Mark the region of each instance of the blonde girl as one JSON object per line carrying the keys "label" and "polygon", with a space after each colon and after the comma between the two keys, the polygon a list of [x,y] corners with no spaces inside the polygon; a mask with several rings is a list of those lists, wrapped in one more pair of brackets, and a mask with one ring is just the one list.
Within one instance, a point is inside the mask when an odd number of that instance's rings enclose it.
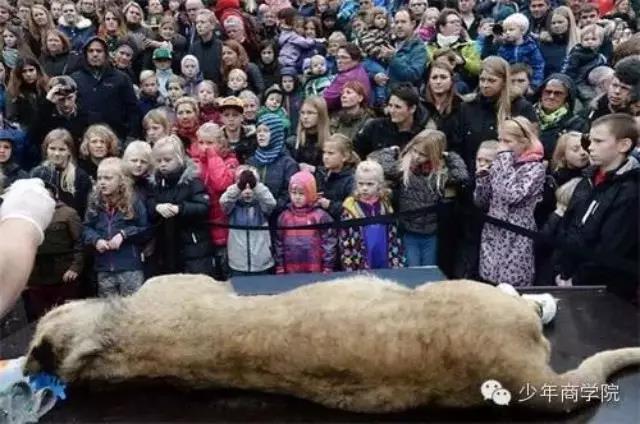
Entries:
{"label": "blonde girl", "polygon": [[197,85],[196,90],[196,96],[200,112],[200,122],[213,122],[218,124],[222,124],[220,112],[217,107],[217,99],[219,94],[217,85],[212,80],[204,80]]}
{"label": "blonde girl", "polygon": [[[543,187],[545,179],[545,167],[542,162],[543,150],[532,123],[523,117],[515,117],[501,122],[498,132],[499,147],[497,155],[490,168],[483,167],[476,170],[476,185],[474,196],[476,204],[482,208],[488,208],[488,215],[524,228],[535,231],[536,227],[534,212],[536,206],[542,199]],[[480,251],[480,276],[487,281],[521,286],[532,285],[534,276],[533,240],[486,222],[482,231]]]}
{"label": "blonde girl", "polygon": [[293,157],[299,164],[301,170],[306,170],[314,174],[316,167],[322,165],[322,151],[325,140],[329,137],[329,125],[330,121],[326,103],[322,97],[316,96],[312,96],[305,99],[300,110],[298,123],[295,138],[290,136],[288,143],[292,148],[290,149]]}
{"label": "blonde girl", "polygon": [[[339,233],[339,246],[341,253],[342,268],[347,271],[383,268],[397,268],[405,265],[397,229],[394,224],[371,224],[362,227],[358,226],[353,226],[341,229]],[[353,195],[348,197],[343,203],[341,220],[346,221],[361,218],[374,217],[393,213],[390,197],[390,190],[385,187],[384,172],[382,166],[376,162],[367,160],[359,163],[355,173],[355,186]]]}
{"label": "blonde girl", "polygon": [[142,202],[135,197],[131,180],[126,174],[124,161],[119,158],[105,158],[98,166],[97,181],[91,194],[84,225],[83,237],[84,245],[95,249],[94,269],[97,273],[98,289],[98,297],[104,297],[115,295],[131,295],[142,285],[144,278],[140,245],[146,241],[148,226],[147,212]]}
{"label": "blonde girl", "polygon": [[42,163],[31,171],[31,175],[55,186],[58,192],[59,200],[76,210],[80,216],[84,216],[88,197],[92,184],[90,178],[85,171],[78,167],[76,163],[74,142],[71,134],[65,129],[54,129],[47,134],[42,144],[42,155],[44,159]]}
{"label": "blonde girl", "polygon": [[80,157],[79,165],[94,179],[97,177],[97,167],[102,160],[108,157],[115,157],[119,156],[119,142],[117,137],[113,131],[107,126],[102,124],[93,124],[85,132],[79,149]]}
{"label": "blonde girl", "polygon": [[355,168],[359,162],[359,158],[354,151],[351,140],[347,137],[341,134],[332,134],[325,142],[323,148],[323,166],[317,167],[315,176],[318,186],[318,193],[319,197],[317,202],[319,206],[329,212],[334,219],[339,219],[342,209],[342,204],[346,198],[353,193],[354,185],[354,174]]}
{"label": "blonde girl", "polygon": [[454,197],[456,192],[468,183],[469,175],[463,160],[458,154],[446,151],[446,135],[441,131],[426,129],[415,136],[401,152],[398,166],[401,178],[398,190],[398,205],[401,216],[400,221],[403,232],[403,242],[408,266],[418,266],[435,265],[438,251],[438,214],[436,210],[427,211],[423,209],[441,204],[444,199]]}
{"label": "blonde girl", "polygon": [[42,48],[45,43],[47,34],[51,30],[56,30],[56,27],[49,11],[44,5],[38,4],[34,4],[31,8],[31,12],[29,16],[28,29],[28,35],[27,39],[33,52],[39,57]]}
{"label": "blonde girl", "polygon": [[588,152],[583,148],[582,143],[583,134],[576,131],[570,131],[560,136],[557,141],[552,157],[552,170],[554,174],[573,174],[567,175],[559,185],[561,185],[575,177],[579,177],[581,172],[589,163]]}
{"label": "blonde girl", "polygon": [[166,113],[161,109],[153,109],[144,116],[142,123],[145,134],[145,139],[151,146],[161,138],[171,134],[171,123]]}
{"label": "blonde girl", "polygon": [[9,24],[4,27],[2,35],[3,39],[2,61],[9,69],[14,69],[19,58],[31,58],[35,56],[25,39],[24,31],[21,27]]}

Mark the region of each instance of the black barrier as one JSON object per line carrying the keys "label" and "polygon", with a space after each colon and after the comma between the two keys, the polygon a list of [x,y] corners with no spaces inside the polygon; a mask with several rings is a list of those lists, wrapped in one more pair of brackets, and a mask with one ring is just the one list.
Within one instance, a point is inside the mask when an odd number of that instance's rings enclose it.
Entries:
{"label": "black barrier", "polygon": [[[559,249],[580,258],[605,266],[610,269],[632,275],[638,274],[638,264],[632,260],[622,259],[618,256],[608,252],[596,251],[590,252],[573,248],[564,241],[560,242],[553,242],[547,237],[541,233],[488,215],[475,208],[472,214],[481,222],[487,223],[531,239],[537,243],[543,243],[547,246]],[[431,206],[384,215],[344,220],[334,220],[333,222],[290,226],[275,226],[270,223],[268,226],[252,226],[234,225],[226,223],[213,221],[206,221],[208,226],[238,230],[245,230],[248,235],[250,231],[272,231],[294,229],[337,229],[379,224],[398,224],[400,216],[411,216],[437,212],[445,205],[452,205],[452,202],[442,202]],[[58,256],[77,252],[70,248],[69,250],[52,253],[38,253],[38,256]]]}

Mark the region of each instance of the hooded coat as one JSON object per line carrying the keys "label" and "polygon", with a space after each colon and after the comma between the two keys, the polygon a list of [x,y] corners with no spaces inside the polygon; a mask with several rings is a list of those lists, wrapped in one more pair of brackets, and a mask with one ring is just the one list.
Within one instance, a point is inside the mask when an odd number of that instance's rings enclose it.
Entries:
{"label": "hooded coat", "polygon": [[[499,153],[493,163],[488,174],[477,177],[474,199],[477,206],[488,211],[489,216],[535,231],[534,209],[542,199],[545,176],[545,168],[542,162],[542,146],[538,145],[532,152],[523,154],[517,160],[511,151]],[[534,277],[534,260],[533,239],[517,234],[485,222],[482,232],[480,254],[480,277],[494,283],[505,283],[517,286],[527,286],[532,284]]]}
{"label": "hooded coat", "polygon": [[365,89],[367,99],[372,99],[372,92],[369,77],[361,62],[350,69],[345,71],[339,72],[328,87],[323,91],[322,95],[326,102],[329,111],[338,110],[341,106],[340,99],[344,85],[349,81],[357,81],[361,83]]}
{"label": "hooded coat", "polygon": [[[123,73],[106,64],[100,69],[93,69],[86,64],[79,70],[70,75],[77,82],[79,103],[87,114],[89,124],[105,123],[111,127],[122,141],[129,136],[137,136],[140,132],[140,122],[139,111],[132,81]],[[95,41],[99,41],[107,52],[107,44],[98,37],[92,37],[85,45],[83,52],[86,60],[88,46]]]}
{"label": "hooded coat", "polygon": [[61,16],[58,21],[58,29],[68,37],[71,43],[71,50],[77,52],[81,51],[84,47],[88,40],[94,36],[97,31],[90,20],[78,14],[77,21],[76,23],[72,25],[67,22],[64,16]]}
{"label": "hooded coat", "polygon": [[[619,168],[608,173],[600,184],[596,184],[594,180],[596,169],[592,167],[586,170],[582,179],[577,185],[562,222],[562,237],[565,249],[560,252],[560,270],[563,278],[572,278],[573,285],[589,285],[606,284],[608,289],[621,295],[630,300],[638,300],[638,270],[637,266],[638,250],[640,174],[640,166],[635,158],[629,157]],[[624,260],[633,265],[630,270],[623,271],[612,261],[617,259]],[[587,258],[579,256],[581,252],[592,252],[594,256]],[[593,259],[603,254],[603,260],[599,261]],[[610,256],[613,260],[605,258]]]}

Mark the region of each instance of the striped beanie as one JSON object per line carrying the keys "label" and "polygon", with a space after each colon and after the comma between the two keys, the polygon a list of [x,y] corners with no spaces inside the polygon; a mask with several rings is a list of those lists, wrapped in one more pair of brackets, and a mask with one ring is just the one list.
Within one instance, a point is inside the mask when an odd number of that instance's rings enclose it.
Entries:
{"label": "striped beanie", "polygon": [[269,145],[265,147],[258,146],[255,155],[256,162],[260,165],[267,165],[273,163],[281,154],[284,148],[284,125],[281,117],[273,113],[265,113],[258,118],[257,126],[264,125],[268,127],[270,131],[270,138]]}

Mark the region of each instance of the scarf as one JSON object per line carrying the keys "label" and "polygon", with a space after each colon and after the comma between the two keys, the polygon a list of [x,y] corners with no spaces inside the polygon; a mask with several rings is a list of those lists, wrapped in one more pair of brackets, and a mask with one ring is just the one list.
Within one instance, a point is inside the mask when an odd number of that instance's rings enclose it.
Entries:
{"label": "scarf", "polygon": [[540,124],[540,129],[544,131],[545,130],[555,125],[556,124],[567,115],[569,111],[567,107],[563,106],[553,112],[548,113],[543,110],[539,103],[535,105],[535,111],[538,116]]}
{"label": "scarf", "polygon": [[459,36],[455,35],[449,36],[441,35],[443,34],[439,33],[437,35],[437,44],[442,48],[447,48],[451,46],[459,40]]}
{"label": "scarf", "polygon": [[270,131],[270,139],[267,147],[258,146],[254,155],[256,163],[260,166],[265,166],[274,163],[282,153],[284,147],[284,126],[281,117],[273,113],[264,113],[258,120],[258,125],[266,125]]}

